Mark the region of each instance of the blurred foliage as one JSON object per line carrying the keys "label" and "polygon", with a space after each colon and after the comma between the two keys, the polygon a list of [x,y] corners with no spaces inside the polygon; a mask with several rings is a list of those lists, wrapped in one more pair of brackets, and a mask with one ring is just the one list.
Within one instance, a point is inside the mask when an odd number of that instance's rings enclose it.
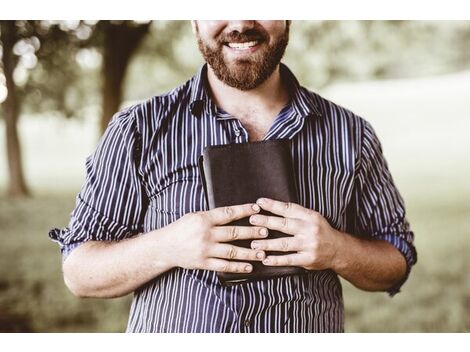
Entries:
{"label": "blurred foliage", "polygon": [[[470,21],[293,21],[288,49],[284,60],[301,79],[302,83],[310,87],[321,88],[333,82],[420,76],[445,73],[470,68]],[[87,107],[99,105],[100,97],[103,36],[99,22],[93,21],[16,21],[22,37],[15,53],[21,58],[14,77],[24,97],[25,112],[55,111],[67,116],[81,116]],[[154,21],[148,34],[140,46],[131,63],[125,85],[124,100],[141,100],[170,89],[192,76],[199,66],[203,63],[189,21]]]}
{"label": "blurred foliage", "polygon": [[[42,113],[55,114],[67,117],[80,117],[84,115],[89,107],[99,105],[101,100],[101,87],[103,78],[100,74],[102,67],[106,33],[113,26],[117,28],[121,23],[130,28],[142,26],[141,23],[130,21],[15,21],[20,39],[15,45],[14,52],[18,59],[14,77],[18,90],[19,99],[23,102],[22,107],[24,113]],[[161,52],[168,62],[172,61],[172,51],[160,42],[155,46],[151,46],[152,53]],[[160,35],[170,39],[178,34],[178,30],[183,23],[178,21],[168,27],[169,33],[164,33],[166,26]],[[0,85],[2,73],[0,68]]]}
{"label": "blurred foliage", "polygon": [[61,115],[68,117],[81,113],[78,107],[88,103],[89,96],[83,86],[82,80],[86,79],[86,71],[82,70],[75,58],[83,42],[91,33],[91,27],[79,21],[15,21],[17,28],[19,39],[14,48],[14,53],[20,58],[14,73],[14,79],[18,88],[17,92],[20,100],[24,102],[21,109],[26,113],[46,112],[51,113],[56,112]]}
{"label": "blurred foliage", "polygon": [[[395,78],[414,77],[447,73],[462,70],[470,67],[470,21],[293,21],[290,33],[290,40],[284,60],[297,75],[303,84],[314,89],[320,89],[334,82]],[[131,65],[126,88],[126,99],[131,100],[139,100],[169,90],[192,76],[197,69],[203,62],[188,21],[160,21],[154,24],[153,30],[145,40]],[[159,30],[165,29],[165,35],[158,35]],[[141,77],[153,77],[144,80]]]}
{"label": "blurred foliage", "polygon": [[453,22],[437,21],[295,21],[292,27],[290,42],[286,59],[304,80],[305,84],[312,87],[322,87],[337,81],[352,81],[391,78],[416,77],[450,72],[470,67],[469,53],[470,41],[470,21]]}

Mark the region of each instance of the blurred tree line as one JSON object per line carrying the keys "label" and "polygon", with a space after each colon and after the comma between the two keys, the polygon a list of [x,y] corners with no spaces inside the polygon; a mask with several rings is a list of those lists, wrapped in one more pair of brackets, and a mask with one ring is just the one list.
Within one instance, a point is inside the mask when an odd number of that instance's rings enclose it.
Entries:
{"label": "blurred tree line", "polygon": [[[104,130],[112,116],[124,101],[143,99],[177,85],[192,75],[202,62],[188,21],[160,21],[148,22],[126,21],[0,21],[0,98],[2,116],[5,122],[9,182],[8,193],[13,196],[27,196],[29,192],[22,169],[20,141],[16,130],[20,114],[54,114],[61,118],[80,118],[90,113],[90,107],[100,107],[91,111],[100,114],[100,130]],[[284,60],[299,77],[304,85],[318,89],[335,81],[379,79],[433,75],[470,68],[470,21],[295,21],[291,27],[290,43]]]}

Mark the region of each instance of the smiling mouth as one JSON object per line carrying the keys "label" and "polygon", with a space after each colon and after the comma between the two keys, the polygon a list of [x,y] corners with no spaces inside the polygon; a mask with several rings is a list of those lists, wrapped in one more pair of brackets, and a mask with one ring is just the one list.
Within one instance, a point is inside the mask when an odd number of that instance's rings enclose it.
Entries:
{"label": "smiling mouth", "polygon": [[242,50],[251,48],[259,44],[259,41],[250,41],[248,42],[237,43],[233,42],[226,43],[227,46],[233,49],[237,49]]}

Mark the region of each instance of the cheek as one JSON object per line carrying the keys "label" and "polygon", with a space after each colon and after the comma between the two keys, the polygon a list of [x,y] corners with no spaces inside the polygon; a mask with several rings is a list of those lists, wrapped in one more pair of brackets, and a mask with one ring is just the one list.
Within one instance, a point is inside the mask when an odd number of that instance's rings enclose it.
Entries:
{"label": "cheek", "polygon": [[285,32],[286,28],[286,21],[257,21],[264,29],[267,32],[271,35],[279,35]]}
{"label": "cheek", "polygon": [[196,22],[199,29],[199,32],[202,38],[209,39],[215,38],[216,37],[222,32],[224,28],[227,24],[227,21],[218,21],[209,20],[205,21],[198,21]]}

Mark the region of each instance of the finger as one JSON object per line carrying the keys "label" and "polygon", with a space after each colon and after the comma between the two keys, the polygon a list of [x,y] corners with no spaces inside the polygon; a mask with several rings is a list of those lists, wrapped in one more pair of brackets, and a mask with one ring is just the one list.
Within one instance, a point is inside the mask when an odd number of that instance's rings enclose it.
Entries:
{"label": "finger", "polygon": [[265,227],[247,226],[217,226],[212,228],[213,239],[217,242],[227,242],[235,240],[252,239],[260,238],[264,238],[268,236],[268,231]]}
{"label": "finger", "polygon": [[276,256],[269,256],[264,259],[262,263],[265,265],[270,266],[297,266],[302,267],[306,265],[305,260],[302,255],[298,253],[293,253],[295,254],[291,254]]}
{"label": "finger", "polygon": [[298,219],[282,217],[261,215],[262,214],[251,215],[249,222],[254,225],[268,228],[268,229],[280,231],[287,234],[294,235],[300,232],[302,227],[302,221]]}
{"label": "finger", "polygon": [[211,246],[208,252],[208,257],[214,257],[224,259],[236,260],[259,261],[264,259],[267,255],[261,250],[254,250],[250,248],[246,248],[240,247],[234,245],[221,243]]}
{"label": "finger", "polygon": [[256,204],[252,203],[247,203],[249,204],[236,205],[216,208],[208,211],[207,213],[209,218],[213,225],[221,225],[229,223],[236,220],[244,218],[257,213],[260,211],[260,207]]}
{"label": "finger", "polygon": [[271,199],[267,198],[259,198],[256,202],[260,207],[274,214],[284,217],[292,218],[303,219],[309,216],[312,211],[311,209],[305,208],[298,204],[291,202],[285,202]]}
{"label": "finger", "polygon": [[282,237],[282,238],[263,240],[252,241],[251,248],[255,250],[272,251],[279,251],[283,252],[298,251],[302,250],[302,247],[297,238],[293,237]]}
{"label": "finger", "polygon": [[240,273],[244,273],[251,272],[253,269],[252,265],[248,263],[228,261],[226,260],[215,258],[209,258],[205,261],[205,265],[204,269],[209,270],[221,272]]}

